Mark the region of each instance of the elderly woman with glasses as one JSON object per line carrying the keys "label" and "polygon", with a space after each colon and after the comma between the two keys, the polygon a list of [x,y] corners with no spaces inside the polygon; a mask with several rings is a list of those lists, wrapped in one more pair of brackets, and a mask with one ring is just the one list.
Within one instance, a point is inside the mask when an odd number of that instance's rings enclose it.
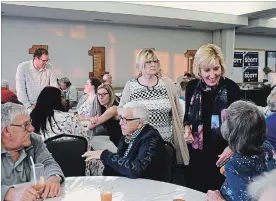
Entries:
{"label": "elderly woman with glasses", "polygon": [[243,201],[252,200],[247,191],[248,184],[254,181],[255,177],[275,168],[273,157],[274,150],[270,143],[265,141],[266,135],[266,127],[265,118],[262,112],[252,103],[243,101],[237,101],[230,105],[226,112],[226,115],[221,127],[221,134],[228,143],[231,150],[233,151],[234,155],[229,159],[224,168],[224,174],[226,177],[225,181],[219,191],[208,191],[208,200],[211,201],[217,200],[218,201],[234,201],[241,200]]}
{"label": "elderly woman with glasses", "polygon": [[105,166],[104,175],[111,176],[122,176],[130,178],[142,178],[163,181],[169,181],[169,168],[168,157],[163,140],[157,129],[154,128],[148,124],[149,120],[149,112],[146,106],[138,102],[129,102],[124,105],[123,108],[117,109],[120,117],[120,124],[124,136],[121,139],[118,148],[117,153],[113,153],[108,150],[89,151],[84,154],[83,157],[87,157],[86,160],[96,159],[100,159]]}

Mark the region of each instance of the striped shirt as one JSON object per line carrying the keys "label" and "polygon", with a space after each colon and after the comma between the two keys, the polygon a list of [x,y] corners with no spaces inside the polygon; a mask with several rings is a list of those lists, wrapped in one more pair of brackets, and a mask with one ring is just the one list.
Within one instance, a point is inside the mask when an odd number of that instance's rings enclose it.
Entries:
{"label": "striped shirt", "polygon": [[58,85],[56,77],[54,73],[50,64],[47,64],[45,68],[43,69],[37,70],[33,65],[33,60],[29,60],[31,61],[26,61],[18,65],[18,67],[16,73],[16,91],[18,99],[24,106],[28,108],[29,107],[33,104],[36,104],[37,99],[40,93],[43,89],[44,87],[49,86],[57,87],[58,89]]}

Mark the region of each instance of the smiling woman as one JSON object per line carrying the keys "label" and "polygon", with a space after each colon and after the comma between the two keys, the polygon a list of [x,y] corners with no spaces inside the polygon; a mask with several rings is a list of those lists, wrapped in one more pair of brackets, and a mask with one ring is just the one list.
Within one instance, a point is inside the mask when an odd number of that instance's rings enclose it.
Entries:
{"label": "smiling woman", "polygon": [[193,143],[189,144],[190,162],[186,175],[188,187],[205,192],[209,189],[218,189],[224,181],[224,177],[220,173],[219,168],[231,154],[231,150],[227,148],[227,141],[224,140],[221,135],[220,130],[221,123],[224,118],[225,110],[229,105],[235,101],[240,99],[240,90],[237,84],[225,77],[223,77],[226,69],[222,53],[220,48],[212,44],[208,44],[199,48],[195,55],[193,67],[194,73],[198,79],[193,80],[188,83],[186,90],[186,105],[184,121],[185,129],[185,139],[189,142]]}

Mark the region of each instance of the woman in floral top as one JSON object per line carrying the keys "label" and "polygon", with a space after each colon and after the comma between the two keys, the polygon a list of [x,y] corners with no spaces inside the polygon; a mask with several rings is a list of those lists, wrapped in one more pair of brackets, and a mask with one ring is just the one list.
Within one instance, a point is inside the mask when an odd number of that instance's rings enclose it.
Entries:
{"label": "woman in floral top", "polygon": [[32,120],[32,124],[35,128],[35,132],[41,134],[45,140],[50,137],[61,134],[78,135],[87,138],[87,133],[83,126],[81,125],[79,120],[71,113],[63,112],[64,109],[62,105],[61,92],[60,90],[54,87],[45,87],[41,92],[38,98],[36,106],[30,115]]}
{"label": "woman in floral top", "polygon": [[208,200],[213,201],[215,200],[220,201],[224,200],[231,201],[246,201],[252,200],[247,191],[248,184],[254,181],[256,176],[260,175],[264,172],[272,170],[275,166],[273,159],[274,148],[269,143],[265,141],[266,135],[266,127],[265,118],[261,111],[253,104],[245,101],[237,101],[230,105],[226,113],[226,117],[223,123],[222,122],[221,132],[223,136],[228,142],[230,149],[235,153],[226,164],[225,167],[225,173],[226,179],[221,188],[220,191],[208,191]]}

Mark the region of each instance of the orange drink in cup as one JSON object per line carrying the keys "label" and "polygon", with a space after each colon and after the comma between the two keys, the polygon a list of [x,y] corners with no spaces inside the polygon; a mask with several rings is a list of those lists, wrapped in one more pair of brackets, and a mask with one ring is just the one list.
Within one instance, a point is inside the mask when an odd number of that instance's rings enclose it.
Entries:
{"label": "orange drink in cup", "polygon": [[39,192],[45,187],[44,170],[44,165],[40,163],[38,163],[33,166],[35,167],[32,167],[31,180],[32,188],[36,190],[38,192]]}
{"label": "orange drink in cup", "polygon": [[102,186],[104,187],[100,187],[100,189],[101,201],[112,201],[112,191],[113,187],[111,186]]}
{"label": "orange drink in cup", "polygon": [[101,192],[101,201],[112,201],[112,192]]}
{"label": "orange drink in cup", "polygon": [[38,182],[38,183],[35,184],[35,183],[32,184],[32,188],[36,190],[38,192],[40,192],[45,186],[45,182],[44,177],[40,176],[40,178]]}

